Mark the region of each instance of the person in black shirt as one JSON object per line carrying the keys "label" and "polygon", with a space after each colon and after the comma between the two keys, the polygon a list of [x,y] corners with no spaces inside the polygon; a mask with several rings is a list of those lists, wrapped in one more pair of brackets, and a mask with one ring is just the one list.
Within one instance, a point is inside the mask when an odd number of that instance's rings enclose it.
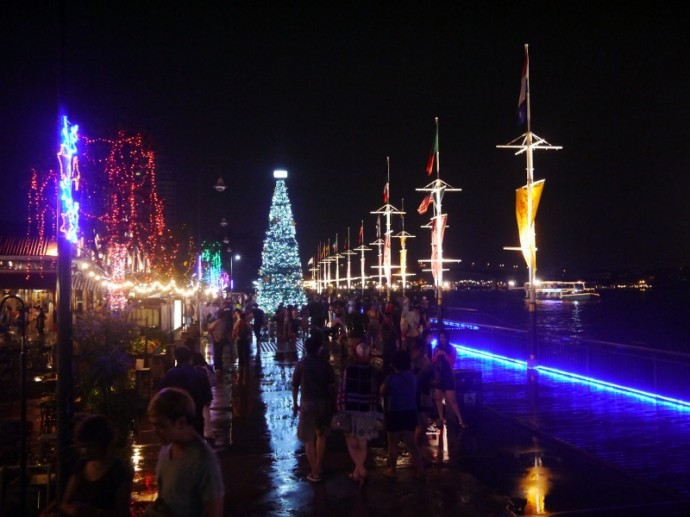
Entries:
{"label": "person in black shirt", "polygon": [[202,437],[204,433],[204,424],[203,409],[212,399],[212,394],[209,380],[207,374],[193,365],[193,355],[190,349],[185,346],[180,346],[175,349],[176,366],[167,371],[161,383],[161,388],[170,387],[176,387],[187,391],[195,402],[196,416],[193,426]]}
{"label": "person in black shirt", "polygon": [[[319,354],[322,347],[321,339],[313,335],[306,340],[305,345],[307,354],[297,365],[293,373],[292,386],[293,411],[295,415],[299,414],[297,437],[304,443],[305,451],[310,468],[307,480],[314,482],[321,482],[321,469],[333,410],[335,390],[335,373],[329,362]],[[298,394],[301,395],[298,405]]]}
{"label": "person in black shirt", "polygon": [[261,331],[264,325],[265,315],[264,311],[258,307],[258,303],[254,303],[252,306],[251,312],[253,316],[252,321],[252,325],[254,334],[258,345],[260,338]]}

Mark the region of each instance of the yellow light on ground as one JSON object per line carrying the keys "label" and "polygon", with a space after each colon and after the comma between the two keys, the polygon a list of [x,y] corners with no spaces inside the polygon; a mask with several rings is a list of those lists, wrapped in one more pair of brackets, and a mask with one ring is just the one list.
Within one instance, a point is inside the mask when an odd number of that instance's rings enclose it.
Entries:
{"label": "yellow light on ground", "polygon": [[525,515],[539,515],[547,513],[545,506],[545,499],[550,487],[550,474],[549,469],[543,466],[541,456],[537,454],[534,457],[533,466],[529,468],[521,482],[521,488],[526,500],[524,511]]}

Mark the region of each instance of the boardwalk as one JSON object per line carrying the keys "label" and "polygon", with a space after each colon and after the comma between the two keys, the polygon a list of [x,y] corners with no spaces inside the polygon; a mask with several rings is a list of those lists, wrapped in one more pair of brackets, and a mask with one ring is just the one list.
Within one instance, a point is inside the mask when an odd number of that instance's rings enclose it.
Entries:
{"label": "boardwalk", "polygon": [[[531,372],[523,367],[475,355],[474,350],[461,348],[457,368],[482,373],[481,389],[467,395],[465,410],[471,428],[456,435],[453,428],[428,450],[433,461],[425,484],[415,480],[403,457],[398,482],[390,482],[381,474],[385,460],[384,442],[373,443],[370,464],[373,470],[370,484],[361,492],[345,477],[351,466],[341,435],[333,433],[329,440],[324,484],[315,486],[306,481],[306,462],[301,445],[295,438],[296,421],[292,414],[289,383],[294,365],[303,353],[301,344],[265,342],[253,350],[251,366],[244,370],[234,367],[216,390],[212,413],[219,456],[223,466],[227,490],[226,505],[228,515],[361,515],[371,511],[381,515],[509,515],[551,513],[561,515],[688,515],[688,467],[683,455],[654,449],[665,439],[675,439],[677,453],[686,450],[688,414],[680,409],[656,406],[618,394]],[[156,439],[145,428],[140,434],[141,459],[138,472],[137,499],[146,500],[155,495],[152,472]],[[339,369],[339,351],[333,350],[332,363]]]}
{"label": "boardwalk", "polygon": [[[342,435],[333,432],[329,438],[323,484],[309,484],[303,449],[295,437],[296,419],[292,416],[290,382],[294,366],[303,353],[302,344],[264,342],[253,345],[250,366],[240,369],[231,350],[226,355],[226,375],[215,388],[211,412],[216,448],[222,465],[227,495],[225,502],[226,515],[285,516],[435,515],[498,516],[527,515],[661,516],[688,515],[690,508],[690,428],[690,415],[686,409],[646,401],[564,379],[509,362],[494,360],[462,345],[459,333],[452,340],[460,349],[457,367],[477,381],[480,371],[482,384],[459,393],[470,428],[461,432],[451,428],[428,448],[430,463],[426,481],[415,480],[406,455],[401,459],[397,482],[384,477],[385,445],[382,439],[372,443],[370,458],[371,480],[362,490],[346,478],[351,466]],[[144,421],[135,440],[132,458],[136,468],[134,511],[141,513],[156,492],[154,469],[159,445],[151,429]],[[331,350],[331,360],[337,372],[340,368],[340,350]]]}

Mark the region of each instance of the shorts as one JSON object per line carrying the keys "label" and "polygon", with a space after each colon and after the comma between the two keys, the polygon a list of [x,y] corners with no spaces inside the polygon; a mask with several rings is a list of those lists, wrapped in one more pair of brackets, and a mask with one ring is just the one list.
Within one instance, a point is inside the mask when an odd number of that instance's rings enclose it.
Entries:
{"label": "shorts", "polygon": [[306,401],[301,403],[297,431],[297,437],[302,442],[314,441],[317,435],[323,436],[330,431],[330,423],[333,413],[331,408],[331,404],[325,401]]}
{"label": "shorts", "polygon": [[416,409],[409,410],[395,411],[388,412],[386,419],[386,430],[392,433],[402,431],[414,431],[417,425],[418,419],[418,413]]}

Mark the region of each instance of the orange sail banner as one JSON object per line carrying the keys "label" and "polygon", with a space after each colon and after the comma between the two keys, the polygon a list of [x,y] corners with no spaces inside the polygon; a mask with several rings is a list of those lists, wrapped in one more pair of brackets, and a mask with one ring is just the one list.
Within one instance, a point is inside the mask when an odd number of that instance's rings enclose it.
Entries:
{"label": "orange sail banner", "polygon": [[528,213],[528,189],[526,185],[516,190],[516,216],[521,249],[527,265],[536,268],[536,245],[534,224],[545,180],[540,180],[533,183],[531,188],[532,194],[532,207],[531,214]]}

